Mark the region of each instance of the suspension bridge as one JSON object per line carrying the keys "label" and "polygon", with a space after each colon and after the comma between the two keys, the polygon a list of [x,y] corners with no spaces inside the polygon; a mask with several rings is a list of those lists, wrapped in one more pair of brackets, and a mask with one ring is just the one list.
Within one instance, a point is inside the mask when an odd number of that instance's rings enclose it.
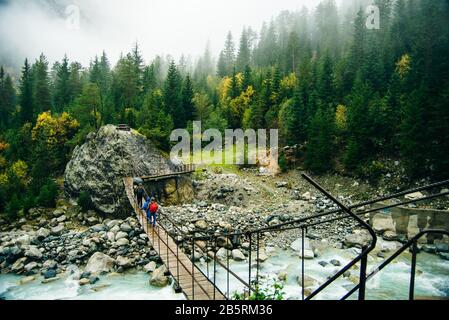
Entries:
{"label": "suspension bridge", "polygon": [[[138,206],[134,191],[134,177],[127,177],[123,179],[127,196],[143,229],[148,236],[152,246],[158,253],[167,268],[167,274],[173,277],[177,288],[188,300],[224,300],[233,298],[230,288],[231,278],[244,287],[247,297],[259,290],[261,241],[265,233],[278,233],[291,230],[299,230],[302,240],[301,261],[299,262],[301,269],[301,292],[302,300],[311,300],[327,288],[354,266],[359,265],[359,283],[347,292],[341,299],[357,298],[365,301],[366,283],[391,263],[394,259],[407,250],[412,252],[410,273],[409,294],[410,301],[416,299],[415,294],[416,259],[419,252],[418,243],[422,238],[431,235],[438,237],[449,236],[449,232],[445,230],[423,230],[407,242],[380,265],[367,272],[368,254],[376,247],[377,236],[374,230],[363,218],[368,213],[380,211],[408,204],[434,199],[440,197],[448,196],[449,192],[436,193],[417,199],[401,201],[385,205],[385,201],[398,198],[419,191],[431,191],[449,184],[448,180],[404,191],[383,197],[349,206],[343,204],[307,175],[301,176],[336,205],[338,209],[273,226],[266,227],[251,231],[220,234],[212,233],[205,231],[193,231],[187,236],[177,223],[165,215],[161,215],[157,227],[149,226],[145,213]],[[306,292],[304,285],[306,273],[304,261],[304,245],[307,234],[310,229],[319,225],[327,225],[339,220],[346,220],[350,223],[355,223],[367,231],[371,237],[371,242],[363,248],[357,256],[312,292]],[[219,238],[232,239],[237,237],[249,242],[247,261],[248,265],[247,280],[230,269],[230,251],[226,255],[225,260],[216,258]],[[184,167],[168,174],[149,176],[140,178],[148,182],[176,178],[191,174],[195,170],[191,167]],[[217,277],[217,271],[220,267],[226,274],[224,280],[219,283]],[[201,268],[198,255],[206,258]],[[370,206],[377,203],[382,205],[370,210]]]}

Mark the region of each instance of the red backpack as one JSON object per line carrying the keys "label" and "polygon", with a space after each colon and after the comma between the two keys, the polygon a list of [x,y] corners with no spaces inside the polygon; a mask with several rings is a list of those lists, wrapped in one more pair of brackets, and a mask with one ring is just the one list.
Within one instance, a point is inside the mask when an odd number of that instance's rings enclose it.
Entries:
{"label": "red backpack", "polygon": [[158,204],[155,202],[150,204],[150,210],[149,208],[150,213],[155,214],[158,210]]}

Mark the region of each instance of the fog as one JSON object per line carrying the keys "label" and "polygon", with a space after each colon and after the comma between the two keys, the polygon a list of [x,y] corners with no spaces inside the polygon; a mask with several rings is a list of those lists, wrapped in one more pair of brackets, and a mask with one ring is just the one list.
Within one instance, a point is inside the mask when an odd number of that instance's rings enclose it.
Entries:
{"label": "fog", "polygon": [[[137,40],[146,61],[151,60],[156,54],[169,54],[177,59],[183,54],[195,57],[203,53],[208,40],[213,54],[217,55],[223,45],[227,32],[231,30],[237,43],[243,26],[250,26],[259,31],[263,21],[268,21],[282,10],[298,10],[305,6],[314,9],[320,0],[229,0],[225,1],[209,0],[94,0],[0,0],[0,63],[12,67],[18,67],[26,57],[34,60],[43,51],[50,62],[61,59],[65,53],[72,60],[77,60],[86,66],[91,58],[105,50],[114,64],[122,52],[127,52]],[[76,19],[76,13],[70,5],[75,5],[79,10],[79,25]]]}

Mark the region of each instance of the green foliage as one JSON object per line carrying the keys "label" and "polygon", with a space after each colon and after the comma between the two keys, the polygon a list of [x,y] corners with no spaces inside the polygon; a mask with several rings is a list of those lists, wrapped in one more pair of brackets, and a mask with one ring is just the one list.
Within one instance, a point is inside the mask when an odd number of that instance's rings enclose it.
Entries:
{"label": "green foliage", "polygon": [[46,183],[41,187],[38,197],[36,199],[36,205],[39,206],[47,208],[54,208],[56,205],[56,201],[58,194],[58,187],[55,182],[51,179],[47,179]]}
{"label": "green foliage", "polygon": [[13,194],[6,207],[6,213],[8,218],[13,221],[14,220],[17,218],[18,214],[19,210],[20,212],[21,205],[18,197],[17,194]]}
{"label": "green foliage", "polygon": [[255,289],[249,297],[247,293],[240,294],[236,292],[233,297],[233,300],[239,300],[262,301],[267,301],[284,300],[285,292],[283,291],[284,287],[282,283],[273,280],[273,283],[267,284],[263,284],[256,285]]}
{"label": "green foliage", "polygon": [[278,163],[280,168],[282,172],[286,172],[289,168],[286,157],[284,153],[281,153],[279,156],[279,158]]}
{"label": "green foliage", "polygon": [[333,113],[327,110],[324,111],[320,108],[316,113],[310,124],[306,160],[306,167],[313,172],[318,173],[323,173],[330,170],[333,166],[332,162],[333,156],[333,144],[334,146],[333,138],[334,130]]}
{"label": "green foliage", "polygon": [[77,202],[83,211],[84,212],[88,212],[86,211],[90,210],[94,209],[94,207],[90,196],[88,192],[82,191],[79,196]]}

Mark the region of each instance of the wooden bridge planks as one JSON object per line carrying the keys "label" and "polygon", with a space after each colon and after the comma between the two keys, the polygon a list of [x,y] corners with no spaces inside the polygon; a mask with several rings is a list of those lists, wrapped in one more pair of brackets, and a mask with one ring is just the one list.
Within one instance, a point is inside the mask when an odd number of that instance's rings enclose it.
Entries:
{"label": "wooden bridge planks", "polygon": [[178,248],[176,243],[162,228],[158,227],[154,228],[148,225],[145,214],[138,206],[134,197],[133,178],[124,178],[125,189],[129,200],[137,216],[138,220],[141,224],[151,243],[153,248],[157,251],[170,273],[178,284],[182,290],[187,299],[192,300],[225,300],[226,298],[205,275],[195,268],[188,256]]}

